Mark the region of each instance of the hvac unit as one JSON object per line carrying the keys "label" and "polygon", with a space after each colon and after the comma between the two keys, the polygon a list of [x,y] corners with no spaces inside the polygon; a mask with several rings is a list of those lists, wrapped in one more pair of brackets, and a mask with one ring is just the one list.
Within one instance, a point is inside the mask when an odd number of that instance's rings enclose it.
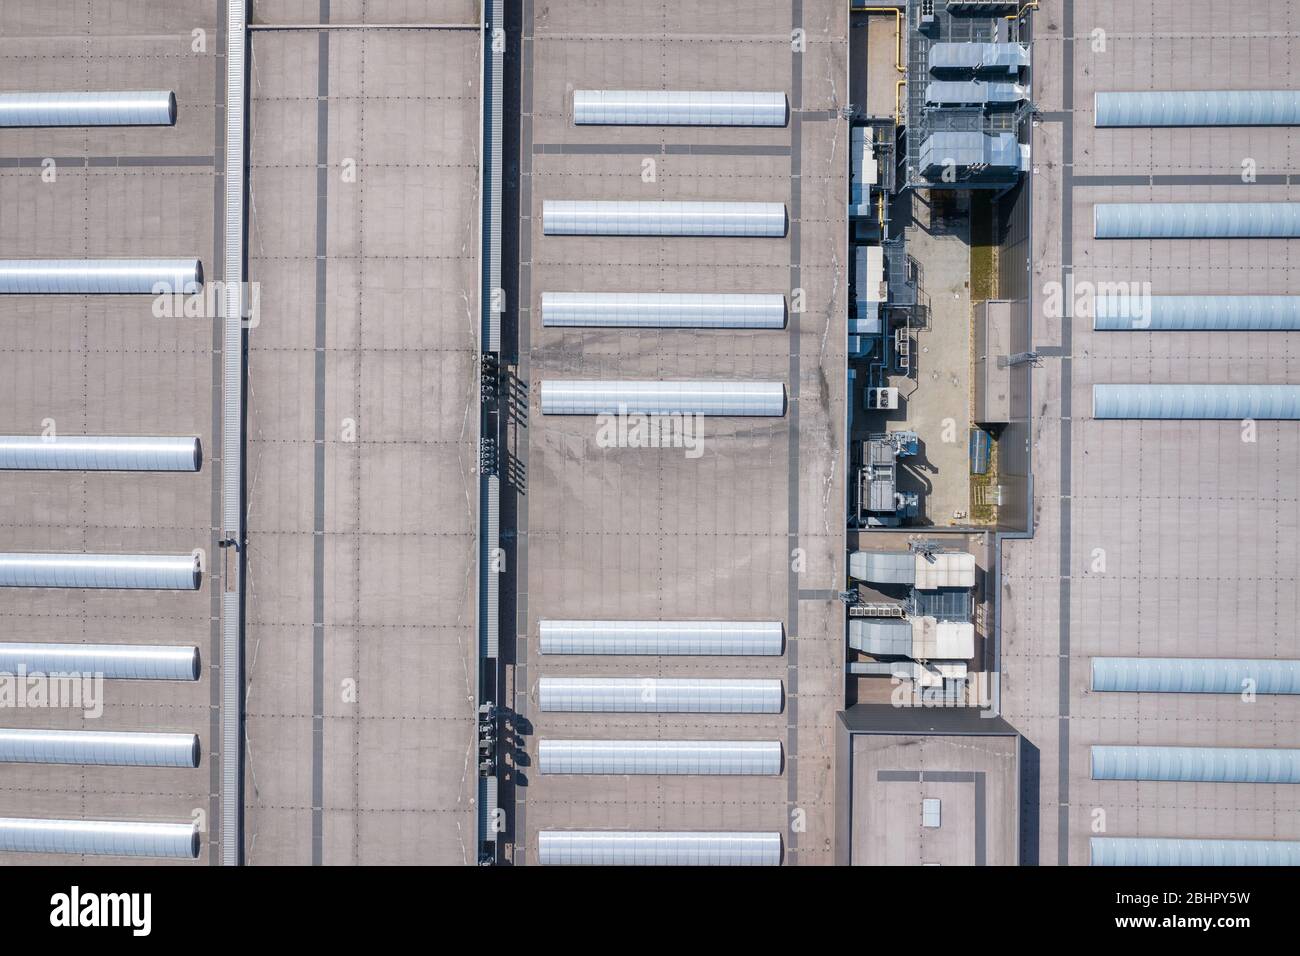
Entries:
{"label": "hvac unit", "polygon": [[868,390],[868,408],[874,410],[898,410],[899,404],[898,387],[884,387],[882,388],[872,388]]}

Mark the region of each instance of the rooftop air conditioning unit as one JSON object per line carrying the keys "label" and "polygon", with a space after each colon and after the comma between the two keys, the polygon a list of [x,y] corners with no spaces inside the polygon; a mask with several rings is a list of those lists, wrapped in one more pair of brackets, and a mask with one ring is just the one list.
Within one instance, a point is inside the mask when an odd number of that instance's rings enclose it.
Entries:
{"label": "rooftop air conditioning unit", "polygon": [[871,408],[879,410],[897,410],[899,406],[898,389],[894,387],[870,388],[869,403]]}

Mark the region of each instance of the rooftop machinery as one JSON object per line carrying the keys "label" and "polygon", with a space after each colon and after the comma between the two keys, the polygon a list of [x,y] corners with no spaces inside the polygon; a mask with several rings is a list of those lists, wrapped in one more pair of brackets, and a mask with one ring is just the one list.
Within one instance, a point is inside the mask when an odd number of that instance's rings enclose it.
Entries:
{"label": "rooftop machinery", "polygon": [[[854,415],[859,411],[891,411],[899,408],[899,388],[889,386],[889,374],[908,369],[910,334],[898,326],[902,314],[911,325],[911,309],[917,302],[914,285],[894,260],[907,258],[901,234],[890,239],[890,208],[896,189],[896,144],[902,120],[905,21],[901,4],[893,7],[854,2],[853,9],[862,15],[894,12],[894,28],[897,32],[896,61],[891,65],[858,64],[870,84],[897,73],[898,95],[894,116],[871,115],[879,106],[855,109],[850,131],[850,193],[849,197],[851,310],[848,319],[849,433],[852,441]],[[856,526],[895,526],[918,513],[919,501],[916,495],[896,492],[897,461],[917,452],[920,442],[912,433],[874,434],[866,441],[853,441],[853,449],[849,523]]]}
{"label": "rooftop machinery", "polygon": [[973,590],[976,584],[976,566],[973,554],[940,549],[928,542],[915,542],[908,551],[889,552],[857,551],[849,556],[850,578],[868,584],[885,596],[895,592],[900,596],[895,600],[857,601],[849,606],[848,646],[874,659],[850,663],[850,673],[867,676],[891,676],[927,688],[939,687],[956,692],[968,676],[969,662],[975,658],[975,632],[973,620]]}
{"label": "rooftop machinery", "polygon": [[[898,460],[916,455],[919,450],[919,438],[915,432],[906,430],[873,435],[861,444],[861,463],[854,482],[855,506],[852,521],[857,527],[896,527],[919,514],[919,498],[916,492],[899,492],[898,487]],[[897,389],[879,389],[886,401],[897,401],[890,393],[896,393]]]}
{"label": "rooftop machinery", "polygon": [[887,362],[887,324],[885,310],[888,298],[883,241],[887,233],[888,210],[892,181],[892,151],[888,148],[893,134],[875,123],[851,126],[850,141],[850,192],[848,209],[850,228],[853,304],[848,323],[848,355],[850,359],[875,359],[867,372],[867,388],[878,388],[884,384],[882,373]]}
{"label": "rooftop machinery", "polygon": [[916,306],[915,285],[893,259],[906,256],[901,236],[888,241],[890,201],[894,190],[894,130],[869,117],[865,123],[851,126],[849,220],[850,224],[852,304],[848,322],[848,355],[851,365],[849,372],[849,433],[857,406],[857,385],[862,384],[862,408],[869,411],[898,409],[898,389],[887,385],[890,371],[907,370],[909,336],[896,327],[900,312],[911,318],[907,310]]}
{"label": "rooftop machinery", "polygon": [[1014,186],[1029,167],[1029,145],[1020,142],[1022,126],[1030,111],[1029,82],[1030,54],[1027,39],[1027,16],[1034,3],[960,2],[956,0],[908,0],[908,38],[905,187],[940,189],[991,189],[1003,191]]}
{"label": "rooftop machinery", "polygon": [[[919,514],[918,496],[897,491],[898,461],[916,453],[920,441],[909,433],[891,434],[880,420],[854,434],[855,412],[887,413],[900,410],[899,379],[912,376],[912,329],[927,327],[929,311],[920,264],[907,251],[906,216],[891,222],[891,211],[913,189],[991,190],[999,195],[1015,187],[1029,167],[1029,146],[1021,142],[1031,110],[1028,12],[1038,5],[990,0],[900,0],[895,4],[854,0],[850,9],[858,27],[866,27],[870,15],[893,14],[897,40],[894,64],[877,59],[850,63],[850,91],[856,77],[867,80],[853,95],[869,105],[851,110],[849,212],[851,251],[851,305],[847,346],[850,401],[849,431],[853,448],[849,524],[855,527],[897,527]],[[882,83],[897,83],[894,117],[883,116]],[[883,16],[869,21],[873,31],[885,24]]]}
{"label": "rooftop machinery", "polygon": [[511,740],[514,730],[508,710],[497,705],[504,697],[500,651],[502,636],[502,591],[507,559],[501,526],[503,472],[507,470],[500,452],[508,417],[502,343],[503,317],[511,307],[502,277],[503,247],[503,211],[506,77],[505,48],[505,0],[485,0],[481,7],[482,21],[479,82],[481,91],[479,188],[477,216],[479,221],[478,352],[480,385],[476,422],[479,442],[477,556],[477,662],[474,700],[477,719],[477,860],[480,865],[495,865],[503,846],[507,812],[502,805],[499,752],[503,740]]}

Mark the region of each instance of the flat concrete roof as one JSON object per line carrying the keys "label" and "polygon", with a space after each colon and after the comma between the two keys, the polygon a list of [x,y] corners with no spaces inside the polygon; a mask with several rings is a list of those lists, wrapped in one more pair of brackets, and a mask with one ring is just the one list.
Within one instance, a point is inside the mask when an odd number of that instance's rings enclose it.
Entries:
{"label": "flat concrete roof", "polygon": [[[424,25],[444,25],[475,24],[479,23],[480,3],[476,0],[375,0],[330,0],[328,19],[334,25],[366,24],[373,25],[405,24]],[[321,0],[257,0],[250,17],[251,24],[288,25],[308,25],[321,23]]]}
{"label": "flat concrete roof", "polygon": [[[249,864],[463,864],[476,862],[477,420],[479,33],[471,30],[310,30],[252,32],[249,276],[261,285],[262,323],[249,335],[246,859]],[[259,3],[258,16],[296,23],[310,11]],[[331,23],[357,22],[353,5],[334,3]],[[372,22],[393,22],[401,10],[371,4]],[[463,10],[429,12],[420,22],[464,14]]]}
{"label": "flat concrete roof", "polygon": [[[852,778],[851,861],[853,865],[1010,865],[1015,863],[1019,818],[1015,808],[1018,785],[1016,736],[930,736],[855,734],[852,738]],[[922,807],[924,800],[939,800],[939,827],[922,825]]]}
{"label": "flat concrete roof", "polygon": [[[843,608],[835,598],[844,574],[847,128],[836,112],[846,102],[847,13],[842,3],[804,3],[799,24],[808,32],[806,53],[792,56],[790,5],[769,1],[747,6],[744,17],[678,0],[652,10],[631,1],[587,7],[525,3],[521,179],[523,190],[520,377],[530,388],[527,428],[515,427],[511,450],[527,471],[519,529],[526,553],[520,576],[518,664],[511,671],[515,708],[530,729],[524,748],[533,755],[538,738],[588,737],[774,739],[782,741],[787,764],[780,778],[543,777],[528,763],[517,767],[514,864],[536,862],[537,831],[550,828],[763,830],[783,833],[786,864],[832,862],[831,727],[843,698]],[[536,397],[541,380],[578,378],[776,380],[785,382],[790,409],[780,420],[706,418],[702,456],[688,459],[681,449],[601,448],[595,418],[542,416]],[[538,302],[543,291],[785,292],[803,287],[808,308],[781,331],[682,331],[541,329]],[[544,618],[750,619],[783,621],[789,644],[784,658],[541,658],[536,651],[537,622]],[[539,211],[545,199],[776,201],[786,203],[793,226],[786,239],[729,239],[542,237]],[[538,711],[537,679],[563,675],[781,678],[787,705],[780,715],[565,715]],[[785,129],[574,127],[570,93],[574,89],[784,90],[794,119]],[[789,832],[794,809],[804,810],[806,830]],[[654,160],[654,181],[642,179],[645,159]]]}
{"label": "flat concrete roof", "polygon": [[[1283,240],[1103,241],[1092,239],[1092,204],[1099,202],[1300,200],[1285,178],[1299,161],[1292,131],[1284,128],[1096,130],[1093,126],[1094,91],[1275,88],[1276,65],[1300,54],[1293,23],[1248,24],[1211,5],[1044,0],[1034,20],[1034,98],[1042,114],[1033,131],[1034,346],[1044,358],[1033,371],[1035,538],[1007,543],[1003,558],[1002,711],[1037,753],[1036,806],[1028,806],[1024,857],[1027,862],[1084,864],[1098,811],[1103,811],[1107,836],[1297,839],[1300,794],[1294,786],[1093,782],[1087,752],[1092,744],[1295,747],[1300,700],[1282,698],[1089,692],[1089,659],[1095,655],[1294,658],[1299,556],[1300,432],[1295,423],[1259,422],[1256,442],[1243,442],[1240,423],[1094,421],[1088,416],[1093,383],[1296,382],[1296,333],[1093,332],[1090,317],[1045,315],[1042,298],[1048,282],[1151,282],[1150,294],[1268,294],[1294,291],[1290,245]],[[1257,182],[1243,184],[1241,163],[1247,156],[1257,161]],[[1098,27],[1108,34],[1107,52],[1094,52],[1090,34]]]}
{"label": "flat concrete roof", "polygon": [[920,454],[899,460],[898,490],[919,495],[920,522],[940,528],[972,525],[969,440],[972,398],[972,306],[970,288],[971,197],[964,193],[928,189],[905,197],[893,205],[906,231],[907,253],[920,265],[919,291],[929,300],[926,325],[904,333],[910,345],[909,372],[886,372],[883,383],[900,389],[899,410],[886,412],[855,410],[855,432],[913,430],[920,440]]}
{"label": "flat concrete roof", "polygon": [[[5,589],[0,595],[0,629],[6,640],[189,645],[199,647],[203,668],[199,682],[109,681],[103,684],[103,715],[88,718],[81,709],[0,709],[0,726],[11,728],[185,732],[199,735],[202,761],[198,770],[6,764],[0,816],[186,823],[200,810],[206,817],[199,864],[218,860],[219,700],[214,668],[219,661],[219,554],[214,526],[219,517],[220,441],[219,329],[211,319],[155,317],[150,296],[4,296],[0,304],[7,345],[0,357],[0,421],[10,434],[199,436],[205,453],[198,474],[5,473],[0,525],[6,551],[185,553],[201,548],[207,555],[202,589],[192,592]],[[74,3],[70,0],[7,0],[0,9],[0,87],[9,92],[85,89],[173,89],[179,105],[175,127],[0,130],[0,258],[199,257],[209,278],[219,278],[218,117],[224,79],[215,55],[218,3],[194,0],[151,6]],[[83,857],[5,854],[2,863],[77,864]],[[209,54],[190,52],[191,30],[208,30]]]}

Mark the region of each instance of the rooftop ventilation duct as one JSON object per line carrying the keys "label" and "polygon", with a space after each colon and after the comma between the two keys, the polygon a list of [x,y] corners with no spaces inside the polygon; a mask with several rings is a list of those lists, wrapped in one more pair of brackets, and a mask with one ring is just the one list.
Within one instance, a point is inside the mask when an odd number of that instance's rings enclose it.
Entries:
{"label": "rooftop ventilation duct", "polygon": [[1106,384],[1093,386],[1093,419],[1243,420],[1300,420],[1300,386],[1280,385],[1127,385]]}
{"label": "rooftop ventilation duct", "polygon": [[780,834],[775,832],[697,832],[544,830],[539,832],[539,860],[542,865],[653,866],[780,866],[782,852]]}
{"label": "rooftop ventilation duct", "polygon": [[995,72],[1014,76],[1020,69],[1030,66],[1030,53],[1028,48],[1018,43],[1001,42],[939,42],[929,45],[928,64],[931,72],[937,74],[952,72]]}
{"label": "rooftop ventilation duct", "polygon": [[540,624],[540,652],[545,655],[662,655],[779,656],[783,650],[784,636],[782,622],[668,621],[583,621],[543,620]]}
{"label": "rooftop ventilation duct", "polygon": [[0,294],[31,295],[56,294],[176,294],[196,293],[204,283],[201,262],[196,259],[32,259],[28,260],[0,260]]}
{"label": "rooftop ventilation duct", "polygon": [[0,127],[170,126],[176,122],[176,97],[172,91],[121,91],[117,92],[60,92],[0,93]]}
{"label": "rooftop ventilation duct", "polygon": [[787,119],[787,106],[784,92],[579,90],[575,90],[573,96],[575,125],[717,126],[783,127]]}
{"label": "rooftop ventilation duct", "polygon": [[1269,659],[1222,659],[1093,657],[1091,663],[1092,691],[1227,694],[1239,695],[1247,690],[1266,695],[1300,695],[1300,661]]}
{"label": "rooftop ventilation duct", "polygon": [[202,574],[198,559],[194,554],[176,555],[8,553],[0,555],[0,587],[77,588],[183,590],[196,590],[200,587]]}
{"label": "rooftop ventilation duct", "polygon": [[1094,329],[1101,331],[1300,331],[1300,296],[1284,295],[1247,295],[1131,296],[1127,295],[1109,296],[1098,294],[1093,303]]}
{"label": "rooftop ventilation duct", "polygon": [[195,768],[199,766],[200,754],[199,738],[194,734],[57,730],[0,729],[0,763],[62,764],[137,767]]}
{"label": "rooftop ventilation duct", "polygon": [[48,819],[0,818],[0,851],[45,854],[77,854],[134,857],[198,859],[200,847],[200,833],[197,826],[191,823],[157,823]]}
{"label": "rooftop ventilation duct", "polygon": [[1095,92],[1094,97],[1095,127],[1203,127],[1226,126],[1287,126],[1300,124],[1300,90],[1236,90],[1221,91]]}
{"label": "rooftop ventilation duct", "polygon": [[1098,239],[1300,238],[1300,203],[1188,203],[1126,203],[1094,205],[1094,237]]}
{"label": "rooftop ventilation duct", "polygon": [[543,740],[539,743],[538,760],[542,774],[757,775],[780,775],[783,752],[779,741],[657,740]]}
{"label": "rooftop ventilation duct", "polygon": [[1028,91],[1022,85],[1008,82],[960,81],[931,81],[926,88],[926,103],[936,105],[1011,105],[1025,101],[1028,97]]}
{"label": "rooftop ventilation duct", "polygon": [[541,296],[542,323],[544,327],[774,329],[784,328],[786,319],[784,294],[575,293],[543,292]]}
{"label": "rooftop ventilation duct", "polygon": [[771,679],[593,678],[541,677],[537,688],[542,712],[708,713],[780,713],[783,705],[783,692],[781,680]]}
{"label": "rooftop ventilation duct", "polygon": [[1132,746],[1092,746],[1091,751],[1091,775],[1094,780],[1172,781],[1181,782],[1291,784],[1300,783],[1300,750],[1286,749]]}
{"label": "rooftop ventilation duct", "polygon": [[201,464],[200,440],[196,437],[183,438],[178,437],[16,436],[0,436],[0,470],[74,470],[140,472],[163,471],[196,472]]}
{"label": "rooftop ventilation duct", "polygon": [[786,230],[786,209],[782,203],[742,202],[649,201],[568,201],[546,200],[543,204],[543,230],[545,235],[760,237],[784,237]]}
{"label": "rooftop ventilation duct", "polygon": [[697,381],[564,381],[546,380],[541,383],[541,407],[544,414],[569,415],[662,415],[693,414],[727,416],[781,417],[785,410],[784,385],[780,382]]}
{"label": "rooftop ventilation duct", "polygon": [[1300,866],[1300,841],[1196,839],[1157,838],[1091,837],[1090,842],[1090,866]]}
{"label": "rooftop ventilation duct", "polygon": [[0,643],[0,674],[55,674],[99,675],[106,679],[197,681],[200,676],[200,654],[196,647],[175,646],[110,644],[31,643]]}

